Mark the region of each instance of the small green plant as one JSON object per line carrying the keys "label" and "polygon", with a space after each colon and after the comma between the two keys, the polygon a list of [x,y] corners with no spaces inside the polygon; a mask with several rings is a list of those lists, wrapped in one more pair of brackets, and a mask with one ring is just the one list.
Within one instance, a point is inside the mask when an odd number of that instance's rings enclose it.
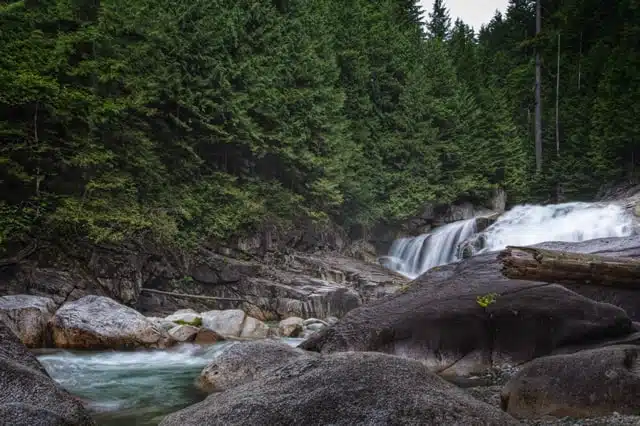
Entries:
{"label": "small green plant", "polygon": [[410,288],[410,283],[407,283],[400,286],[397,291],[400,293],[404,293],[408,291]]}
{"label": "small green plant", "polygon": [[200,327],[202,326],[202,318],[198,317],[196,317],[193,321],[177,320],[173,322],[179,325],[187,325],[191,326]]}
{"label": "small green plant", "polygon": [[494,303],[495,303],[496,299],[498,295],[495,293],[491,293],[481,296],[477,296],[476,300],[478,304],[479,305],[484,308],[485,308]]}

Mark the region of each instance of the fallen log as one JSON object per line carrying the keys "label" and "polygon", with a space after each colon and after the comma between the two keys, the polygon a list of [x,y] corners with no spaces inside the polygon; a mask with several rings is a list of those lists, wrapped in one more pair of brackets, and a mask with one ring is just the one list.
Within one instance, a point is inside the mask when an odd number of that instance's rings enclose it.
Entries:
{"label": "fallen log", "polygon": [[567,252],[529,247],[509,246],[498,254],[498,259],[502,264],[501,272],[506,278],[564,284],[579,284],[615,287],[640,290],[640,260],[628,258],[610,257],[599,255]]}
{"label": "fallen log", "polygon": [[242,298],[233,298],[217,297],[197,295],[193,295],[181,293],[162,291],[153,289],[143,288],[142,287],[141,292],[145,292],[159,294],[174,297],[190,298],[211,301],[228,301],[241,302],[252,303]]}

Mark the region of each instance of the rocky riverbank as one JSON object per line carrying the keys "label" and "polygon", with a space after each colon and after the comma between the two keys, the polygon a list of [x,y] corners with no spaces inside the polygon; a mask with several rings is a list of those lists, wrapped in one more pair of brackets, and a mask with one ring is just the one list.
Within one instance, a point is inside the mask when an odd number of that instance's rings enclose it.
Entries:
{"label": "rocky riverbank", "polygon": [[[174,346],[225,344],[198,376],[196,387],[211,394],[205,400],[166,417],[161,425],[274,423],[345,424],[524,424],[529,425],[640,424],[635,396],[640,392],[638,357],[640,353],[640,296],[633,291],[578,285],[565,286],[507,279],[502,275],[495,253],[484,253],[457,263],[434,268],[411,282],[368,261],[366,243],[359,248],[360,259],[329,251],[279,253],[254,259],[205,250],[181,267],[168,256],[140,258],[140,252],[129,258],[92,253],[89,273],[80,268],[63,270],[30,258],[10,266],[12,281],[0,281],[10,291],[25,289],[27,294],[0,296],[0,320],[29,348],[49,347],[76,350],[172,351]],[[590,240],[579,243],[544,243],[541,247],[640,259],[640,241],[635,237]],[[307,339],[295,349],[274,339],[281,337],[301,337]],[[86,279],[55,294],[56,283],[72,283],[71,277]],[[64,281],[43,281],[43,270]],[[119,299],[97,292],[118,294]],[[14,383],[30,380],[28,374]]]}

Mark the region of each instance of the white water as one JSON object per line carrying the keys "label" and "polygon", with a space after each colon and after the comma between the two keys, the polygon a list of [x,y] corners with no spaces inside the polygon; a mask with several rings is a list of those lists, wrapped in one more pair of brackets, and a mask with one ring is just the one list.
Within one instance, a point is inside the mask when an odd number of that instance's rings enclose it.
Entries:
{"label": "white water", "polygon": [[402,238],[394,241],[387,258],[387,266],[392,269],[412,279],[420,275],[433,267],[453,262],[458,259],[457,247],[460,243],[473,235],[476,231],[476,223],[475,219],[452,223],[436,229],[431,233],[412,238]]}
{"label": "white water", "polygon": [[[480,252],[501,250],[508,245],[519,245],[524,246],[550,241],[577,242],[599,238],[631,236],[633,229],[633,217],[619,205],[596,203],[576,203],[551,205],[523,205],[517,206],[500,216],[497,221],[481,233],[484,243]],[[458,245],[475,234],[475,219],[453,223],[437,229],[431,233],[412,238],[404,238],[394,241],[386,261],[386,266],[412,279],[420,275],[433,267],[459,260],[458,253]]]}
{"label": "white water", "polygon": [[[82,398],[93,413],[96,421],[100,426],[149,425],[157,425],[163,416],[204,399],[204,395],[193,385],[201,370],[232,342],[222,342],[211,346],[186,344],[167,350],[158,350],[123,352],[116,351],[102,352],[62,351],[41,351],[37,357],[52,378],[75,396]],[[283,339],[293,346],[297,345],[302,339]]]}
{"label": "white water", "polygon": [[633,218],[621,206],[612,204],[586,203],[567,203],[562,204],[543,206],[537,205],[525,205],[517,206],[499,217],[497,221],[483,232],[485,239],[485,247],[483,251],[494,251],[503,249],[508,245],[526,246],[548,241],[577,242],[599,238],[631,236],[633,229]]}

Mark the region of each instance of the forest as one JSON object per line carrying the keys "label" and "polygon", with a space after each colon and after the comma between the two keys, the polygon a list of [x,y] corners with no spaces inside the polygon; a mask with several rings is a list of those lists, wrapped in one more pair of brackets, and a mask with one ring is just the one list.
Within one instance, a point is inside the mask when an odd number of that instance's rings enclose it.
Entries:
{"label": "forest", "polygon": [[[487,25],[475,30],[450,16],[443,0],[426,12],[413,0],[0,0],[0,245],[36,237],[71,241],[116,242],[146,239],[173,245],[194,245],[210,239],[223,240],[271,222],[287,226],[301,221],[332,222],[353,233],[412,216],[426,203],[485,199],[497,187],[507,191],[509,204],[592,199],[603,185],[637,178],[640,159],[640,29],[640,6],[637,1],[541,0],[541,29],[537,33],[535,0],[511,0],[505,14],[497,13]],[[541,63],[542,156],[537,168],[534,130],[536,53]]]}

